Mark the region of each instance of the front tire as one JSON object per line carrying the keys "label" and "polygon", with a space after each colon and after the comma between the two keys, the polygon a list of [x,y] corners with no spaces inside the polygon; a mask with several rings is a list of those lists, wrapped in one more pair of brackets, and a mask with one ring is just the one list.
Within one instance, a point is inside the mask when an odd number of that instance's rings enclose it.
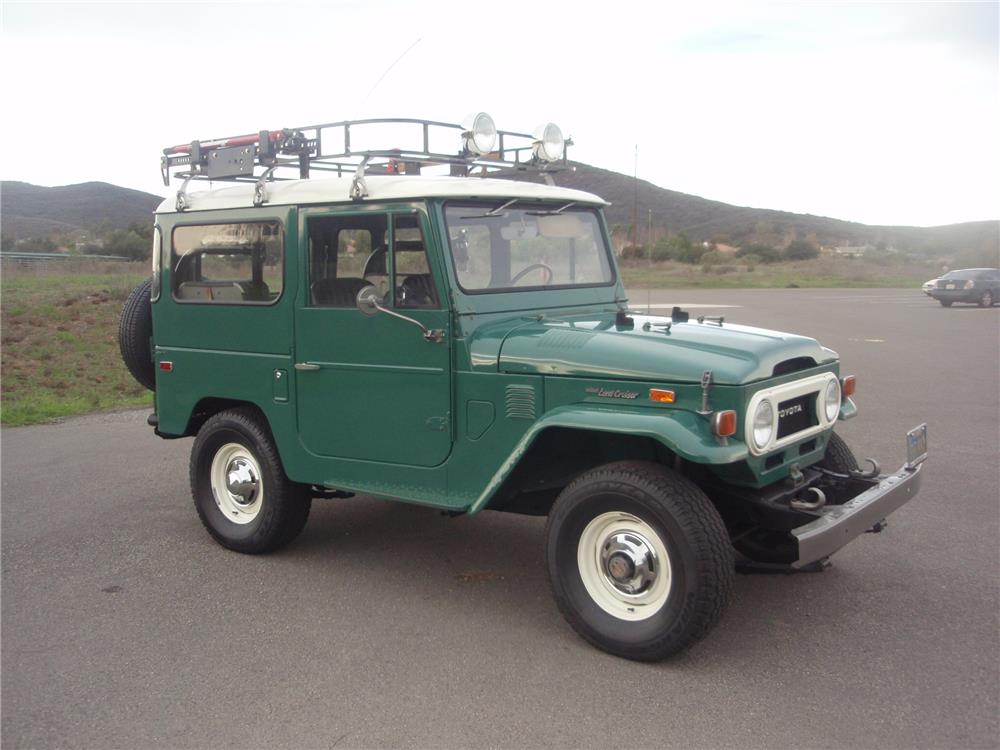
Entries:
{"label": "front tire", "polygon": [[701,490],[685,478],[651,462],[626,461],[611,464],[586,472],[562,491],[551,510],[546,529],[546,560],[550,584],[558,607],[571,626],[588,642],[607,652],[630,659],[649,661],[667,658],[703,638],[719,620],[725,608],[734,582],[734,562],[728,534],[718,513]]}
{"label": "front tire", "polygon": [[953,302],[950,300],[939,300],[939,301],[941,305],[942,306],[947,308],[952,306]]}
{"label": "front tire", "polygon": [[993,293],[989,290],[985,290],[981,296],[979,302],[979,306],[985,308],[993,307],[994,301]]}
{"label": "front tire", "polygon": [[856,458],[847,443],[836,433],[832,431],[823,459],[817,464],[821,467],[839,474],[850,474],[859,470],[859,465]]}
{"label": "front tire", "polygon": [[211,417],[200,429],[193,445],[190,464],[190,480],[195,507],[203,524],[214,539],[224,547],[249,554],[270,552],[292,541],[301,531],[307,521],[311,505],[311,497],[306,486],[291,482],[285,473],[265,419],[254,409],[242,408],[225,411]]}

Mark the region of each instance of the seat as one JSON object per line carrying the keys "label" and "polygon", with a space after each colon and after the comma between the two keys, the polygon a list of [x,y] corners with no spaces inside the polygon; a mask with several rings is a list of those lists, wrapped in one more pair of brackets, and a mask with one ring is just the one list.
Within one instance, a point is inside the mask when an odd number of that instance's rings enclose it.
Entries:
{"label": "seat", "polygon": [[244,281],[239,283],[239,287],[242,293],[242,298],[246,301],[270,301],[270,291],[268,285],[264,282]]}
{"label": "seat", "polygon": [[429,274],[413,274],[404,278],[397,290],[397,299],[396,304],[401,307],[431,307],[435,305],[433,286],[430,281]]}
{"label": "seat", "polygon": [[355,307],[358,291],[372,284],[364,279],[350,277],[342,278],[327,278],[314,281],[311,286],[312,304],[318,306]]}

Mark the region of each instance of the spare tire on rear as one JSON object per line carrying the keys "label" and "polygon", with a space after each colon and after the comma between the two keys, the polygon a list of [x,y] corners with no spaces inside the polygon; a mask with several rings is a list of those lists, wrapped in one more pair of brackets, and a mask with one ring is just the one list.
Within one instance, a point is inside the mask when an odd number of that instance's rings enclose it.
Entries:
{"label": "spare tire on rear", "polygon": [[129,295],[122,308],[119,324],[119,345],[123,361],[131,374],[140,384],[151,390],[155,390],[155,370],[151,348],[152,327],[151,290],[151,277],[135,288]]}

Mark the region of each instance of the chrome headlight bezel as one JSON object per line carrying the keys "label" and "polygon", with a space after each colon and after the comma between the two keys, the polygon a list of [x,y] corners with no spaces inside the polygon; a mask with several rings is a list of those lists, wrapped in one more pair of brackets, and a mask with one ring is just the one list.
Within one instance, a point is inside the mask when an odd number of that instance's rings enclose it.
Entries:
{"label": "chrome headlight bezel", "polygon": [[839,380],[835,378],[828,381],[823,393],[823,410],[827,423],[834,423],[838,417],[842,400],[841,387]]}
{"label": "chrome headlight bezel", "polygon": [[753,415],[751,433],[754,445],[760,450],[766,448],[775,432],[777,424],[776,419],[776,411],[770,400],[764,399],[758,403]]}

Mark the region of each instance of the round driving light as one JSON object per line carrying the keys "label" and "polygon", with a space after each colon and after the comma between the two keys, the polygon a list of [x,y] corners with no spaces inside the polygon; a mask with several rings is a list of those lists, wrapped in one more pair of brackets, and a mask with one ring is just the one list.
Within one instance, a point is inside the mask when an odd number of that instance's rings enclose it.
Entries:
{"label": "round driving light", "polygon": [[835,379],[829,380],[824,393],[824,410],[827,422],[832,422],[836,420],[839,413],[841,402],[841,390],[840,383]]}
{"label": "round driving light", "polygon": [[753,439],[757,448],[762,449],[770,442],[774,429],[774,409],[769,401],[763,400],[758,405],[753,418]]}
{"label": "round driving light", "polygon": [[467,116],[462,124],[463,128],[464,147],[467,151],[480,156],[489,154],[493,151],[497,136],[497,131],[494,121],[487,113],[482,112]]}
{"label": "round driving light", "polygon": [[534,132],[533,152],[536,157],[544,161],[553,162],[562,158],[565,150],[565,142],[560,128],[553,123],[537,126]]}

